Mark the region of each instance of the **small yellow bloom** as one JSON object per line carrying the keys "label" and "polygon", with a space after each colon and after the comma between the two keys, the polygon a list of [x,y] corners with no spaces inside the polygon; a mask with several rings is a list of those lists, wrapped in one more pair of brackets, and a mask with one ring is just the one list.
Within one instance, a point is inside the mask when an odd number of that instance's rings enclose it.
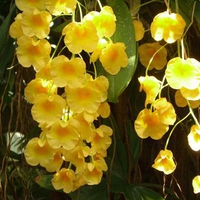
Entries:
{"label": "small yellow bloom", "polygon": [[62,147],[67,150],[70,150],[74,148],[78,142],[79,140],[79,136],[77,130],[70,124],[70,120],[66,122],[64,121],[60,121],[56,122],[52,125],[50,129],[46,134],[47,140],[50,146],[55,149]]}
{"label": "small yellow bloom", "polygon": [[47,94],[56,94],[57,90],[57,88],[53,82],[54,81],[50,81],[39,78],[36,78],[34,79],[28,83],[24,91],[24,93],[26,100],[30,103],[34,103],[37,96],[38,95],[42,93]]}
{"label": "small yellow bloom", "polygon": [[70,14],[75,11],[77,2],[77,0],[67,0],[69,1],[63,0],[45,0],[45,4],[48,11],[53,15],[57,16],[63,14],[68,15],[66,14]]}
{"label": "small yellow bloom", "polygon": [[55,150],[51,148],[47,142],[44,143],[43,146],[40,146],[39,143],[39,138],[35,138],[37,137],[33,138],[27,143],[24,153],[26,161],[29,165],[35,166],[39,164],[44,167],[46,167],[49,163],[49,162],[53,161],[55,152]]}
{"label": "small yellow bloom", "polygon": [[80,139],[86,141],[87,143],[91,142],[91,138],[92,138],[94,133],[93,132],[93,128],[91,123],[86,120],[84,116],[84,112],[81,113],[76,115],[72,118],[70,118],[70,124],[74,127],[75,127],[79,134]]}
{"label": "small yellow bloom", "polygon": [[24,33],[23,33],[21,25],[22,17],[22,13],[20,13],[15,17],[15,21],[11,24],[9,29],[9,33],[12,38],[17,38],[21,37]]}
{"label": "small yellow bloom", "polygon": [[37,71],[44,67],[49,62],[50,58],[51,46],[49,42],[47,40],[43,39],[35,41],[34,39],[26,36],[21,36],[17,41],[18,47],[16,52],[19,63],[24,67],[29,67],[32,65],[35,69]]}
{"label": "small yellow bloom", "polygon": [[65,56],[63,55],[61,55],[54,58],[51,63],[51,75],[54,82],[58,87],[63,87],[67,86],[71,88],[78,87],[82,84],[85,78],[86,66],[85,62],[80,58],[74,58],[70,60]]}
{"label": "small yellow bloom", "polygon": [[111,144],[111,140],[110,136],[111,136],[113,132],[111,128],[107,126],[103,125],[102,125],[94,131],[94,133],[91,143],[92,152],[93,150],[94,152],[99,154],[104,157],[107,155],[107,149],[110,145]]}
{"label": "small yellow bloom", "polygon": [[194,177],[192,181],[193,190],[195,194],[200,193],[200,175],[198,175]]}
{"label": "small yellow bloom", "polygon": [[164,124],[161,120],[159,113],[157,110],[153,111],[150,110],[145,108],[139,113],[136,120],[135,121],[134,125],[136,132],[140,138],[145,138],[150,137],[155,140],[161,139],[166,132],[167,132],[169,128],[167,124]]}
{"label": "small yellow bloom", "polygon": [[174,43],[174,42],[182,37],[186,23],[180,14],[172,13],[166,11],[161,13],[160,13],[154,17],[153,21],[151,24],[150,28],[152,37],[157,41],[159,41],[163,39],[168,43]]}
{"label": "small yellow bloom", "polygon": [[200,86],[194,89],[188,89],[184,87],[181,88],[180,91],[182,95],[185,99],[194,101],[199,100],[200,100]]}
{"label": "small yellow bloom", "polygon": [[[183,96],[180,90],[177,90],[175,93],[175,102],[178,107],[184,107],[188,105],[187,102],[187,101]],[[196,100],[192,101],[193,100],[188,100],[190,104],[191,108],[195,108],[199,107],[200,104],[200,100]]]}
{"label": "small yellow bloom", "polygon": [[108,45],[108,41],[106,39],[103,38],[99,39],[99,40],[98,44],[96,48],[92,53],[90,57],[90,62],[96,62],[96,61],[99,57],[103,49]]}
{"label": "small yellow bloom", "polygon": [[55,154],[54,155],[53,161],[52,159],[45,167],[45,169],[49,172],[58,172],[60,169],[64,161],[62,157],[62,152],[61,150],[57,150]]}
{"label": "small yellow bloom", "polygon": [[55,122],[61,119],[61,118],[63,114],[63,109],[65,108],[66,104],[66,102],[61,96],[57,95],[51,95],[49,96],[45,94],[41,94],[39,95],[38,95],[32,108],[31,111],[33,119],[42,125],[45,125],[50,126]]}
{"label": "small yellow bloom", "polygon": [[134,124],[136,132],[137,133],[139,137],[144,138],[151,137],[151,138],[156,140],[161,139],[164,134],[168,131],[169,127],[167,126],[172,125],[173,125],[176,120],[176,114],[174,109],[171,103],[167,102],[168,101],[164,98],[159,98],[161,99],[158,99],[152,103],[152,110],[146,108],[141,111],[138,115],[136,120]]}
{"label": "small yellow bloom", "polygon": [[153,105],[154,109],[156,109],[158,111],[160,118],[161,122],[168,125],[173,125],[175,123],[176,119],[176,115],[175,110],[172,104],[165,99],[167,98],[160,98],[155,101],[154,101],[152,105]]}
{"label": "small yellow bloom", "polygon": [[47,80],[52,81],[52,76],[51,78],[50,70],[51,68],[50,63],[47,63],[43,68],[36,72],[38,73],[35,74],[36,78],[39,78]]}
{"label": "small yellow bloom", "polygon": [[79,142],[76,146],[76,147],[69,151],[64,152],[63,156],[66,161],[71,163],[72,164],[76,167],[75,173],[78,174],[82,174],[86,167],[86,165],[85,158],[88,157],[90,150],[90,148],[85,144],[83,143],[85,142],[80,141]]}
{"label": "small yellow bloom", "polygon": [[170,150],[164,149],[166,150],[161,150],[158,155],[154,161],[154,164],[151,166],[154,168],[159,171],[165,172],[163,173],[167,175],[170,174],[176,169],[176,165],[173,158],[173,154]]}
{"label": "small yellow bloom", "polygon": [[98,34],[100,38],[107,37],[111,37],[114,33],[116,29],[116,17],[111,7],[109,6],[104,6],[101,10],[100,12],[94,11],[88,13],[84,18],[84,19],[89,20],[93,21],[92,22],[95,26],[97,30]]}
{"label": "small yellow bloom", "polygon": [[41,10],[45,10],[46,9],[45,5],[45,1],[43,0],[15,0],[16,6],[22,11],[27,11],[29,12],[35,9]]}
{"label": "small yellow bloom", "polygon": [[200,149],[200,128],[199,126],[195,124],[195,125],[192,126],[190,130],[190,133],[188,135],[188,140],[189,146],[190,146],[192,150],[197,151],[199,151]]}
{"label": "small yellow bloom", "polygon": [[73,183],[75,179],[75,174],[73,170],[65,168],[63,168],[55,174],[52,180],[53,187],[57,190],[64,189],[62,190],[66,193],[70,193],[73,189]]}
{"label": "small yellow bloom", "polygon": [[171,87],[174,89],[179,89],[183,87],[188,89],[191,90],[196,89],[200,84],[200,62],[193,58],[189,58],[185,60],[180,58],[181,57],[175,57],[168,62],[167,67],[165,72],[166,76],[166,79],[170,87]]}
{"label": "small yellow bloom", "polygon": [[22,13],[21,26],[23,32],[25,36],[31,37],[35,36],[40,39],[46,38],[48,35],[50,31],[50,23],[52,19],[51,15],[49,12],[45,11],[40,11],[36,9],[31,12],[24,12]]}
{"label": "small yellow bloom", "polygon": [[75,182],[74,180],[73,190],[71,191],[74,191],[81,187],[82,186],[86,184],[87,184],[87,183],[82,175],[83,174],[78,174],[76,177]]}
{"label": "small yellow bloom", "polygon": [[101,103],[97,111],[99,115],[103,118],[105,118],[109,117],[110,113],[110,107],[108,103],[106,102],[102,102],[104,103]]}
{"label": "small yellow bloom", "polygon": [[140,83],[140,91],[142,91],[142,90],[146,93],[145,106],[147,106],[147,104],[152,103],[156,100],[155,99],[159,92],[161,88],[161,83],[156,77],[152,76],[144,76],[146,77],[140,76],[138,79]]}
{"label": "small yellow bloom", "polygon": [[99,76],[93,80],[93,81],[95,85],[98,89],[101,94],[101,102],[102,102],[106,101],[107,97],[107,95],[109,87],[109,82],[107,78],[108,77],[106,77],[102,75]]}
{"label": "small yellow bloom", "polygon": [[65,26],[62,32],[63,35],[65,35],[64,40],[65,45],[66,45],[70,52],[77,54],[81,52],[83,50],[87,52],[91,52],[95,50],[97,46],[99,38],[97,34],[97,31],[94,25],[91,21],[87,20],[85,20],[81,23],[76,22],[72,22]]}
{"label": "small yellow bloom", "polygon": [[182,95],[180,91],[181,90],[177,90],[175,93],[175,102],[178,107],[185,107],[187,105],[187,101]]}
{"label": "small yellow bloom", "polygon": [[120,42],[114,43],[111,42],[111,43],[106,46],[102,51],[99,57],[99,59],[102,64],[102,65],[106,71],[112,75],[116,75],[120,70],[122,68],[123,68],[127,67],[128,63],[128,57],[125,50],[126,49],[125,44]]}
{"label": "small yellow bloom", "polygon": [[141,21],[137,20],[133,20],[134,31],[135,35],[135,39],[136,41],[140,41],[143,37],[145,32],[145,30]]}
{"label": "small yellow bloom", "polygon": [[83,115],[85,120],[90,123],[93,123],[95,119],[96,121],[98,119],[99,115],[98,111],[101,105],[100,103],[98,110],[96,112],[90,113],[86,111],[83,111]]}
{"label": "small yellow bloom", "polygon": [[[145,43],[139,46],[138,53],[139,51],[139,59],[142,65],[151,70],[155,68],[155,69],[160,70],[164,68],[167,63],[167,52],[166,48],[161,46],[158,42],[154,42],[156,43]],[[154,53],[156,55],[153,57]]]}
{"label": "small yellow bloom", "polygon": [[95,185],[100,183],[103,173],[103,171],[107,171],[107,166],[104,159],[102,158],[98,158],[100,159],[95,159],[95,160],[89,163],[87,163],[87,167],[83,175],[88,185]]}
{"label": "small yellow bloom", "polygon": [[88,112],[89,113],[96,113],[101,103],[102,102],[106,100],[107,96],[107,92],[101,91],[96,84],[97,84],[95,80],[90,76],[88,75],[87,77],[84,85],[80,87],[76,88],[70,88],[66,87],[67,101],[68,104],[71,110],[76,113],[80,113],[84,111]]}

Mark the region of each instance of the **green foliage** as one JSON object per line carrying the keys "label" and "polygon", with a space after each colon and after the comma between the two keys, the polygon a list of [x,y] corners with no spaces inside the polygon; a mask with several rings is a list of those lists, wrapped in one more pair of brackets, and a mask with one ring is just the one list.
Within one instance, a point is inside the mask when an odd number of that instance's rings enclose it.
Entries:
{"label": "green foliage", "polygon": [[53,190],[53,191],[55,190],[52,184],[51,185],[51,180],[53,177],[53,175],[49,174],[41,174],[35,178],[36,183],[40,186],[49,190]]}
{"label": "green foliage", "polygon": [[15,48],[13,44],[14,40],[9,37],[9,28],[12,21],[15,15],[15,9],[16,9],[15,5],[13,5],[9,13],[3,23],[0,27],[0,63],[0,80],[2,80],[5,69],[12,60],[14,56],[14,54]]}

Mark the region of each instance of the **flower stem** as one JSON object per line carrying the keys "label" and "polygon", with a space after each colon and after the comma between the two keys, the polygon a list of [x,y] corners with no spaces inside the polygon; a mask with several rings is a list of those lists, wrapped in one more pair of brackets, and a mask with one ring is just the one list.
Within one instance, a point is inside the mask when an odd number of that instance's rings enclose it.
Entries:
{"label": "flower stem", "polygon": [[164,48],[167,44],[168,43],[165,44],[158,49],[153,55],[150,60],[146,69],[145,75],[148,76],[148,70],[154,58],[158,52]]}
{"label": "flower stem", "polygon": [[101,3],[100,0],[97,0],[98,4],[101,10],[103,8]]}
{"label": "flower stem", "polygon": [[57,50],[60,43],[63,37],[62,35],[59,39],[59,40],[53,53],[51,57],[51,59],[53,59]]}
{"label": "flower stem", "polygon": [[193,111],[193,109],[192,109],[190,104],[188,100],[187,102],[189,109],[190,113],[192,116],[195,122],[196,125],[197,123],[198,127],[200,127],[199,121],[197,119]]}
{"label": "flower stem", "polygon": [[165,149],[167,149],[168,144],[172,134],[174,130],[177,126],[178,125],[182,122],[189,116],[190,116],[191,113],[189,112],[187,115],[176,123],[170,132],[166,142],[164,150]]}

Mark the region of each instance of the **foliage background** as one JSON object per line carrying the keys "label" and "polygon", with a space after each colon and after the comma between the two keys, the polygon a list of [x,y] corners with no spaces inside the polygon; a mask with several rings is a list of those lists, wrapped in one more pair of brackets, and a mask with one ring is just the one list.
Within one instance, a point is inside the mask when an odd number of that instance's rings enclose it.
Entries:
{"label": "foliage background", "polygon": [[[157,142],[150,139],[140,140],[136,134],[133,127],[133,123],[144,104],[144,94],[139,92],[139,84],[137,78],[145,73],[145,68],[137,60],[137,45],[135,42],[130,45],[130,54],[136,56],[130,61],[130,65],[137,68],[132,70],[133,76],[130,82],[122,71],[119,88],[123,85],[122,90],[116,89],[116,84],[111,89],[113,93],[124,91],[117,99],[115,94],[109,98],[115,103],[110,103],[112,110],[112,114],[110,118],[103,123],[109,124],[114,130],[113,142],[109,150],[107,160],[109,169],[103,178],[101,183],[96,186],[86,186],[71,194],[67,195],[59,191],[54,191],[50,182],[51,177],[40,167],[32,167],[26,164],[22,153],[17,153],[11,149],[12,133],[19,132],[24,135],[18,143],[18,148],[22,150],[29,139],[39,134],[38,126],[32,119],[30,112],[31,105],[26,102],[23,97],[23,92],[25,85],[34,77],[34,72],[17,65],[13,67],[16,63],[14,56],[15,47],[12,45],[14,41],[8,35],[8,29],[16,14],[16,9],[13,5],[13,1],[9,0],[1,0],[0,5],[0,105],[0,199],[17,200],[27,200],[32,199],[36,200],[55,199],[104,200],[108,199],[115,200],[122,200],[126,199],[133,200],[143,200],[179,199],[196,200],[200,199],[199,195],[194,195],[193,192],[191,182],[194,176],[199,173],[199,153],[193,152],[189,147],[187,143],[187,136],[192,120],[188,118],[176,128],[170,141],[169,147],[173,152],[178,164],[174,174],[166,176],[152,168],[151,166],[159,150],[163,148],[167,135]],[[187,45],[189,56],[200,60],[200,3],[196,0],[197,3],[194,15],[194,22],[189,29],[186,36]],[[166,7],[163,1],[154,1],[140,8],[140,18],[147,31],[154,16],[160,12],[164,11]],[[188,24],[191,20],[193,0],[178,0],[179,10]],[[130,2],[116,1],[107,1],[113,5],[118,13],[117,17],[122,20],[127,11],[115,5],[120,2],[127,6],[131,5]],[[126,31],[118,29],[115,40],[124,39],[126,44],[130,43]],[[188,111],[177,107],[176,110],[179,118],[183,118]],[[176,52],[176,45],[170,45],[168,48],[169,57],[172,57]],[[165,89],[166,96],[174,103],[174,91]],[[152,40],[149,32],[145,32],[145,37],[142,42],[148,42]],[[151,73],[158,78],[163,76],[164,71],[159,72],[153,71]],[[120,27],[125,25],[131,29],[130,18],[128,21],[121,24]],[[171,1],[172,9],[176,9],[175,2]],[[56,32],[52,32],[52,36],[56,39]],[[199,117],[199,109],[197,109],[195,114]],[[143,0],[140,4],[149,2]],[[99,74],[106,73],[100,70]]]}

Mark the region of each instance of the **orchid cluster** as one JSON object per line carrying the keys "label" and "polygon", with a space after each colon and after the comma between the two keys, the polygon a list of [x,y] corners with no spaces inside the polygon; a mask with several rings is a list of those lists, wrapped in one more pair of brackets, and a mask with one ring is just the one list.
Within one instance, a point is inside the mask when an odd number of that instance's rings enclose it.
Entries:
{"label": "orchid cluster", "polygon": [[[184,39],[186,23],[182,16],[180,14],[171,12],[169,8],[167,11],[157,14],[154,18],[150,26],[151,37],[155,40],[151,43],[144,43],[139,46],[139,58],[140,62],[146,69],[146,75],[138,78],[140,85],[140,91],[144,91],[146,95],[144,109],[140,111],[134,124],[136,132],[140,138],[145,138],[150,137],[155,140],[161,139],[169,130],[169,126],[173,126],[170,132],[164,149],[159,152],[152,167],[163,172],[167,175],[173,173],[176,168],[176,163],[172,151],[167,148],[172,133],[176,126],[190,115],[193,117],[194,125],[192,125],[190,132],[188,135],[188,142],[190,147],[195,151],[200,151],[200,125],[194,114],[193,109],[199,107],[200,103],[200,62],[193,58],[187,56],[184,46]],[[176,123],[177,117],[174,106],[166,97],[162,96],[162,92],[164,87],[169,87],[175,90],[175,102],[177,107],[189,107],[189,112],[187,116],[177,122]],[[176,42],[180,46],[176,57],[171,58],[167,60],[168,56],[166,46]],[[147,73],[152,70],[165,70],[163,80],[159,80],[154,76]],[[200,193],[200,179],[198,175],[193,180],[194,193]],[[144,34],[144,31],[141,32],[141,26],[135,26],[136,32],[138,27],[142,38]]]}
{"label": "orchid cluster", "polygon": [[[24,94],[27,101],[33,105],[31,111],[32,117],[39,125],[41,132],[39,136],[31,139],[26,146],[24,154],[27,163],[33,166],[39,165],[45,168],[49,172],[53,173],[52,184],[56,190],[62,189],[66,194],[86,184],[91,185],[98,184],[101,180],[103,174],[107,169],[105,158],[107,154],[107,149],[111,143],[112,129],[106,125],[102,125],[95,127],[94,121],[100,117],[107,118],[110,114],[110,108],[107,102],[107,96],[109,85],[108,79],[104,76],[97,76],[95,63],[98,59],[106,71],[112,75],[117,74],[122,67],[126,67],[128,63],[128,58],[125,49],[124,43],[119,42],[115,43],[111,40],[111,36],[115,33],[116,27],[116,17],[111,7],[107,6],[103,6],[99,2],[99,11],[90,11],[76,0],[65,1],[59,0],[40,0],[36,1],[28,0],[16,0],[16,5],[21,12],[16,16],[15,20],[10,27],[10,33],[11,37],[15,38],[17,46],[16,53],[17,58],[20,65],[26,68],[33,67],[35,71],[35,78],[28,83],[25,89]],[[65,24],[59,41],[56,46],[50,43],[49,36],[53,22],[59,17],[63,19],[66,17],[70,18],[70,22]],[[83,51],[88,55],[89,61],[89,65],[94,67],[93,73],[88,68],[88,63],[83,58],[81,54]],[[58,53],[58,47],[62,40],[65,46]],[[80,12],[80,21],[76,21],[76,13]],[[65,55],[64,50],[66,47],[70,53],[70,56]]]}

